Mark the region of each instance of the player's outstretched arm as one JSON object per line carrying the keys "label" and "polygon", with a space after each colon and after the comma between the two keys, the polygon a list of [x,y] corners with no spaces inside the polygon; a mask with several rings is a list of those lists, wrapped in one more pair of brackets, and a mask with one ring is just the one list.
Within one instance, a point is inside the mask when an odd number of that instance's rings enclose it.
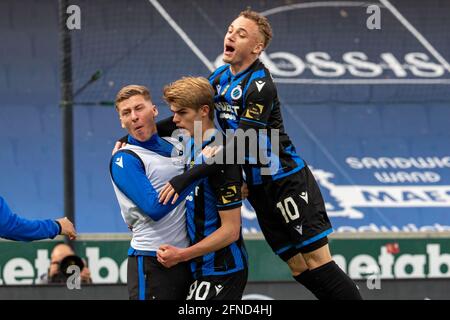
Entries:
{"label": "player's outstretched arm", "polygon": [[[62,227],[59,221],[50,219],[40,220],[31,220],[23,218],[12,212],[4,199],[0,196],[0,237],[18,241],[29,241],[53,238],[61,233]],[[75,231],[71,229],[71,234],[75,236]],[[64,223],[65,228],[68,224]],[[69,220],[66,221],[71,224]]]}

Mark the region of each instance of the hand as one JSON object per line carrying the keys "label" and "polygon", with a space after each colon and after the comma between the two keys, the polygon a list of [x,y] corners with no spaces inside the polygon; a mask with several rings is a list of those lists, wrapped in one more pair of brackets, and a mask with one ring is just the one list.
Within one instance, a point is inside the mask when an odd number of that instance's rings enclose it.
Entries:
{"label": "hand", "polygon": [[212,158],[216,153],[217,155],[218,147],[218,146],[207,146],[203,148],[202,151],[203,156],[207,158]]}
{"label": "hand", "polygon": [[164,267],[169,268],[183,261],[181,255],[183,249],[178,248],[170,245],[164,244],[162,245],[161,245],[157,251],[157,259]]}
{"label": "hand", "polygon": [[76,231],[71,221],[65,217],[55,220],[58,221],[60,223],[61,227],[61,234],[64,235],[68,236],[70,240],[72,240],[76,239],[77,233],[76,235]]}
{"label": "hand", "polygon": [[162,201],[165,206],[173,196],[173,199],[171,203],[171,204],[175,204],[179,196],[178,194],[169,182],[162,188],[162,189],[159,195],[159,200],[160,204]]}
{"label": "hand", "polygon": [[114,148],[112,152],[112,156],[114,154],[120,149],[126,146],[127,144],[127,143],[119,141],[116,141]]}
{"label": "hand", "polygon": [[82,283],[87,284],[88,284],[92,283],[91,274],[89,269],[86,265],[86,262],[83,263],[85,263],[85,267],[82,270],[80,274],[80,276]]}
{"label": "hand", "polygon": [[241,193],[242,199],[246,199],[248,197],[249,193],[249,191],[246,183],[244,181],[241,187]]}

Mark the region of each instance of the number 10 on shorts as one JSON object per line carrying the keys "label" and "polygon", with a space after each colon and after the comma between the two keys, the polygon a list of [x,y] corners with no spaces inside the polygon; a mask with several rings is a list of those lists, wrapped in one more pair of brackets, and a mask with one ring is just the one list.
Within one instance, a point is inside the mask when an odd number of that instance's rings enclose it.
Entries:
{"label": "number 10 on shorts", "polygon": [[284,218],[286,223],[288,223],[295,220],[300,218],[300,215],[299,210],[297,205],[292,197],[288,197],[284,199],[284,200],[277,203],[277,207],[281,212]]}

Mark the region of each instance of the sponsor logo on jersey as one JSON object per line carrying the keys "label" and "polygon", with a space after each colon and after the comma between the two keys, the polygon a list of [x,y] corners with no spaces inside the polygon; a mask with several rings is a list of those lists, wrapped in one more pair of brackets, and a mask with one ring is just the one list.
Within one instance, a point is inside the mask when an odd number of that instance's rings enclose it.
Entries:
{"label": "sponsor logo on jersey", "polygon": [[262,92],[261,91],[265,84],[265,82],[261,80],[257,80],[256,82],[255,80],[256,87],[257,85],[258,92]]}
{"label": "sponsor logo on jersey", "polygon": [[238,200],[237,198],[236,200],[237,194],[237,186],[233,185],[234,186],[230,186],[221,189],[222,199],[222,204],[227,204]]}
{"label": "sponsor logo on jersey", "polygon": [[122,156],[118,158],[117,158],[115,162],[115,164],[122,168],[123,168],[123,158]]}
{"label": "sponsor logo on jersey", "polygon": [[297,225],[294,227],[297,232],[301,235],[303,235],[303,230],[302,225]]}
{"label": "sponsor logo on jersey", "polygon": [[239,108],[239,106],[233,106],[225,102],[217,102],[219,103],[215,103],[215,108],[219,113],[219,119],[234,120],[236,121]]}
{"label": "sponsor logo on jersey", "polygon": [[231,84],[227,84],[224,88],[222,92],[218,91],[218,95],[219,93],[221,96],[225,96],[225,95],[227,92]]}
{"label": "sponsor logo on jersey", "polygon": [[223,290],[224,287],[223,286],[219,284],[220,285],[215,285],[216,295],[216,296],[220,294],[219,293]]}
{"label": "sponsor logo on jersey", "polygon": [[305,192],[303,192],[300,194],[299,195],[306,203],[307,205],[308,203],[308,194],[306,190]]}
{"label": "sponsor logo on jersey", "polygon": [[256,120],[260,120],[262,113],[264,109],[264,106],[260,104],[250,102],[246,110],[245,109],[245,113],[244,117],[247,118]]}

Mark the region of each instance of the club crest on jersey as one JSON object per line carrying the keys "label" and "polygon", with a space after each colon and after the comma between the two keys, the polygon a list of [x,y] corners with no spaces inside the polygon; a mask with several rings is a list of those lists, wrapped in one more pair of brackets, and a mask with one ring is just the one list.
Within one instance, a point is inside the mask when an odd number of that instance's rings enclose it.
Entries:
{"label": "club crest on jersey", "polygon": [[231,94],[231,98],[235,100],[237,100],[241,98],[242,94],[242,89],[240,85],[236,86],[236,87],[232,89]]}

